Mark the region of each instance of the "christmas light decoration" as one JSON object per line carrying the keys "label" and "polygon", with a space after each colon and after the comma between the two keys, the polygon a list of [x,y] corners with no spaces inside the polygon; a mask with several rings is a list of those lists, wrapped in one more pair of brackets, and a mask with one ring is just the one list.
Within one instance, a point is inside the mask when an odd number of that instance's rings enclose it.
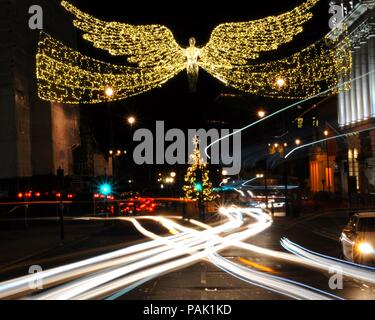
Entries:
{"label": "christmas light decoration", "polygon": [[183,186],[183,190],[187,199],[194,200],[199,200],[200,198],[204,201],[211,201],[215,199],[215,194],[214,196],[212,185],[209,178],[209,171],[207,168],[207,163],[202,160],[199,147],[199,141],[196,137],[193,141],[195,146],[195,150],[191,156],[191,164],[187,170],[185,177],[185,185]]}
{"label": "christmas light decoration", "polygon": [[259,64],[252,64],[241,66],[233,66],[229,68],[215,65],[209,61],[202,62],[201,67],[228,86],[246,92],[267,97],[282,98],[301,99],[312,96],[329,88],[338,88],[326,94],[335,94],[340,90],[347,89],[338,87],[340,77],[344,79],[349,79],[352,66],[351,44],[349,39],[343,39],[339,47],[334,46],[328,47],[324,39],[289,57],[282,59]]}
{"label": "christmas light decoration", "polygon": [[[207,56],[210,60],[214,60],[220,65],[246,64],[248,59],[258,58],[260,52],[275,50],[281,45],[292,41],[294,37],[303,31],[302,25],[312,18],[312,13],[308,11],[320,0],[307,0],[305,3],[286,13],[248,22],[226,23],[218,25],[213,31],[208,44],[201,50],[203,58]],[[124,23],[103,21],[83,12],[66,1],[61,1],[62,6],[76,17],[74,24],[77,28],[85,32],[83,38],[93,43],[95,47],[109,51],[113,55],[130,56],[129,62],[136,63],[141,67],[151,66],[175,59],[184,54],[184,50],[176,42],[171,31],[166,27],[158,24],[137,26]]]}
{"label": "christmas light decoration", "polygon": [[136,26],[124,23],[103,21],[81,11],[66,1],[62,1],[62,5],[75,16],[74,25],[84,32],[83,38],[93,43],[95,47],[106,50],[111,54],[127,56],[128,65],[122,66],[103,62],[85,56],[69,48],[46,34],[42,33],[37,56],[37,67],[38,89],[40,98],[51,101],[63,103],[97,103],[124,99],[159,87],[182,71],[186,69],[189,77],[190,91],[194,91],[197,83],[199,66],[227,85],[242,91],[265,96],[285,98],[299,98],[312,95],[325,87],[336,84],[339,76],[347,79],[351,63],[350,52],[346,46],[338,48],[329,47],[322,41],[288,58],[264,63],[253,63],[262,52],[275,50],[281,45],[289,42],[303,30],[302,25],[313,16],[309,10],[320,0],[309,0],[288,13],[248,22],[221,24],[215,28],[207,45],[199,49],[194,38],[189,39],[189,47],[185,49],[179,46],[168,28],[157,24]]}
{"label": "christmas light decoration", "polygon": [[164,64],[151,68],[144,68],[121,66],[102,62],[85,56],[76,51],[69,48],[45,33],[41,33],[37,57],[37,68],[38,90],[39,98],[54,102],[75,104],[82,103],[99,103],[107,101],[112,101],[124,99],[150,90],[159,87],[184,69],[185,67],[184,61],[172,64]]}
{"label": "christmas light decoration", "polygon": [[254,59],[259,57],[259,53],[276,50],[282,45],[290,42],[299,34],[303,31],[302,25],[311,19],[313,15],[309,10],[320,0],[309,0],[289,12],[276,16],[271,16],[261,19],[247,22],[229,23],[220,24],[213,30],[208,44],[202,50],[202,59],[209,61],[217,66],[228,67],[235,65],[243,65],[247,64],[249,59]]}

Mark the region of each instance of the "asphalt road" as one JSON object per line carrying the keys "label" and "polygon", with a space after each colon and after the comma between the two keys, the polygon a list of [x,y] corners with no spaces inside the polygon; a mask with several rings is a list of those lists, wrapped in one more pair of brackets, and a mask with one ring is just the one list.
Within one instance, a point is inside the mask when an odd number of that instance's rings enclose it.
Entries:
{"label": "asphalt road", "polygon": [[[208,262],[200,262],[195,265],[171,273],[155,279],[141,286],[118,299],[151,300],[257,300],[281,300],[290,298],[244,282],[219,269]],[[298,219],[284,218],[276,218],[273,226],[257,236],[248,240],[247,242],[271,249],[284,251],[280,244],[280,238],[285,237],[309,249],[334,257],[338,257],[340,252],[340,245],[338,241],[340,235],[340,231],[347,221],[345,214],[329,214],[312,219],[302,218]],[[371,300],[375,299],[375,287],[358,281],[344,280],[344,290],[329,290],[329,278],[333,275],[282,261],[240,249],[232,248],[221,253],[221,255],[235,262],[239,262],[249,267],[262,271],[266,270],[272,274],[294,280],[331,293],[346,299],[360,299]]]}
{"label": "asphalt road", "polygon": [[[275,300],[290,299],[289,297],[240,280],[221,270],[209,262],[200,261],[193,265],[164,275],[149,281],[124,294],[119,293],[112,297],[117,299],[136,300],[257,300]],[[18,262],[3,269],[0,275],[0,281],[11,279],[26,274],[29,266],[34,264],[42,266],[44,270],[122,248],[133,244],[142,242],[145,238],[138,233],[130,223],[117,221],[86,238]],[[341,229],[347,220],[346,216],[341,214],[327,214],[313,218],[276,218],[272,226],[255,237],[251,238],[246,242],[275,250],[285,251],[280,244],[280,238],[285,237],[309,249],[331,256],[338,257],[340,250],[340,246],[338,240]],[[347,299],[375,299],[375,287],[361,282],[345,279],[343,290],[329,290],[329,273],[318,271],[255,253],[236,248],[232,248],[221,252],[221,255],[229,260],[253,269],[300,282]],[[148,229],[158,234],[166,234],[166,230],[154,222],[147,222],[143,225]]]}

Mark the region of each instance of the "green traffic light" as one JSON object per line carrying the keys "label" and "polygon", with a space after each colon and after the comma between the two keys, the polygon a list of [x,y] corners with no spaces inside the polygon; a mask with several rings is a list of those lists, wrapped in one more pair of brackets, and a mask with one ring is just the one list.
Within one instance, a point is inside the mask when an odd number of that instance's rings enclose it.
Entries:
{"label": "green traffic light", "polygon": [[196,183],[195,186],[195,190],[198,192],[202,192],[203,191],[203,187],[202,183]]}
{"label": "green traffic light", "polygon": [[99,186],[101,187],[99,189],[101,194],[105,196],[107,196],[111,194],[112,193],[112,189],[111,185],[110,185],[106,183]]}

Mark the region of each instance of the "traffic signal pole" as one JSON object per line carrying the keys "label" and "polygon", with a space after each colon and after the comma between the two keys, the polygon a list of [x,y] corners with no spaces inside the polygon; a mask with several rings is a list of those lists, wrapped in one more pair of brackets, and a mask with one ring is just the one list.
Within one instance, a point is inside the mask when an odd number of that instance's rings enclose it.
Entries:
{"label": "traffic signal pole", "polygon": [[199,168],[196,173],[196,183],[195,188],[197,192],[198,190],[198,210],[199,218],[203,223],[205,220],[205,212],[203,195],[204,195],[203,175],[201,168]]}
{"label": "traffic signal pole", "polygon": [[57,171],[57,176],[59,187],[60,196],[59,211],[60,232],[60,236],[61,240],[64,240],[65,238],[64,225],[64,213],[63,194],[64,175],[64,171],[60,166],[59,169]]}

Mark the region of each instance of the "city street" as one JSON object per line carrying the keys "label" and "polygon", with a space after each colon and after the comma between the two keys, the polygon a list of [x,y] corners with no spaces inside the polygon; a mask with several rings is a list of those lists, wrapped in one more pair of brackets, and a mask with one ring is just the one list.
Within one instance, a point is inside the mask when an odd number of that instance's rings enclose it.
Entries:
{"label": "city street", "polygon": [[[244,282],[220,270],[208,262],[202,262],[195,265],[159,278],[136,289],[131,293],[123,296],[122,299],[160,299],[171,300],[176,299],[207,300],[270,300],[289,299],[287,297]],[[346,223],[345,216],[341,219],[336,213],[327,217],[318,217],[311,220],[303,219],[294,226],[292,231],[289,225],[297,223],[290,219],[277,219],[271,228],[247,242],[275,250],[283,250],[279,243],[283,236],[312,250],[335,257],[339,257],[340,249],[338,239],[340,235],[340,226]],[[262,271],[267,270],[271,274],[288,278],[329,292],[345,299],[360,299],[371,300],[375,298],[375,286],[361,281],[353,281],[345,278],[344,290],[329,291],[328,282],[331,275],[327,272],[318,272],[314,269],[300,267],[292,263],[286,263],[277,259],[267,257],[239,249],[230,249],[222,252],[222,256],[235,262],[239,262],[252,269]],[[336,228],[329,229],[323,234],[324,226],[327,221],[336,223]]]}
{"label": "city street", "polygon": [[[269,300],[290,299],[298,297],[295,287],[286,289],[283,285],[274,287],[255,280],[251,273],[247,278],[241,277],[232,270],[220,268],[215,260],[207,261],[198,259],[167,268],[172,271],[159,277],[156,271],[149,277],[140,277],[138,281],[130,280],[129,285],[123,285],[119,290],[110,289],[95,293],[91,297],[89,289],[87,298],[95,298],[137,300],[149,299],[155,300]],[[358,299],[373,299],[375,294],[374,279],[374,271],[369,272],[371,282],[345,277],[343,290],[329,290],[329,282],[330,274],[328,269],[324,271],[315,269],[313,263],[302,266],[294,262],[239,248],[229,248],[220,252],[220,257],[243,267],[249,271],[261,272],[266,278],[270,275],[298,282],[297,286],[306,285],[317,289],[329,298]],[[248,239],[246,243],[278,252],[287,252],[280,244],[280,239],[286,238],[313,251],[333,257],[338,257],[340,252],[339,238],[341,228],[345,225],[347,218],[344,212],[335,213],[315,214],[300,218],[277,218],[271,227]],[[139,239],[135,245],[136,232],[129,222],[116,221],[114,225],[105,227],[103,231],[95,234],[92,239],[81,240],[74,244],[47,252],[40,256],[32,257],[7,270],[2,276],[2,281],[21,275],[28,266],[35,264],[42,266],[44,270],[66,265],[71,263],[133,247],[146,242]],[[63,284],[74,283],[73,278],[81,277],[89,279],[99,268],[80,272],[75,276],[63,275],[57,288]],[[142,222],[143,227],[154,235],[169,237],[157,222]],[[107,266],[111,270],[116,271],[129,264],[131,260],[118,262],[111,259],[113,263]],[[27,297],[32,298],[53,298],[56,289],[45,292],[52,292],[50,297],[42,292]],[[180,252],[171,260],[167,257],[165,264],[179,260],[184,254]],[[173,234],[173,226],[164,221],[164,225]],[[0,295],[6,299],[3,291],[5,282],[0,285]],[[141,255],[145,260],[149,256],[145,250]],[[159,248],[151,257],[164,251]],[[303,298],[312,298],[308,294],[304,293]],[[144,265],[139,270],[148,270]],[[194,255],[197,251],[187,251]],[[156,263],[156,267],[164,265]],[[141,222],[143,217],[136,219]],[[332,268],[336,264],[331,262]]]}
{"label": "city street", "polygon": [[375,300],[375,0],[235,0],[224,2],[209,0],[172,5],[164,1],[0,0],[0,204],[0,300],[55,301],[105,300],[135,309],[144,316],[175,315],[177,311],[166,303],[153,310],[152,303],[163,302],[213,304],[210,316],[222,315],[220,302],[251,301],[308,301],[345,300],[356,301]]}

